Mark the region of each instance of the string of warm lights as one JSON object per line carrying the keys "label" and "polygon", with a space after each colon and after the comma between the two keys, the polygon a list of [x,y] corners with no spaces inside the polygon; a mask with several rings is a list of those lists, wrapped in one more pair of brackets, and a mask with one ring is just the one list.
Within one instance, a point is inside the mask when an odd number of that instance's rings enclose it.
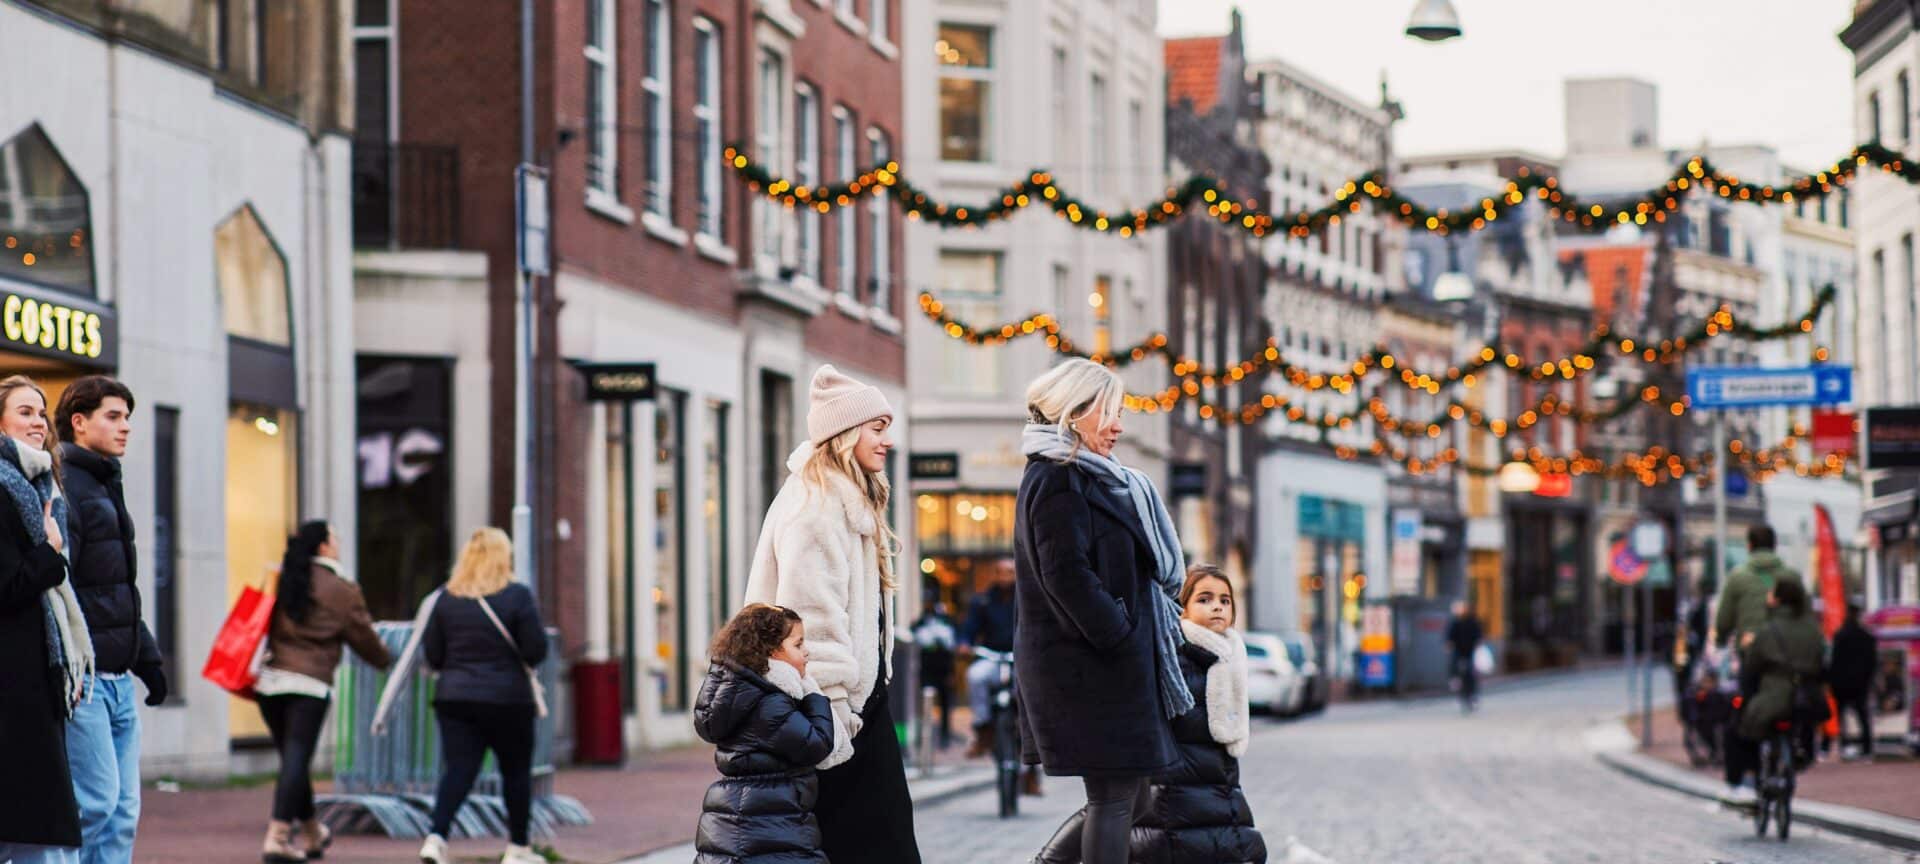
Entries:
{"label": "string of warm lights", "polygon": [[[1512,449],[1511,462],[1525,463],[1537,472],[1618,479],[1635,479],[1647,487],[1690,477],[1709,482],[1717,477],[1716,454],[1711,451],[1686,457],[1657,445],[1642,450],[1621,454],[1610,460],[1589,455],[1577,449],[1565,456],[1552,456],[1537,447]],[[1816,460],[1801,460],[1792,454],[1799,441],[1796,433],[1774,447],[1756,451],[1745,448],[1738,439],[1728,442],[1725,452],[1743,468],[1754,468],[1753,479],[1763,483],[1789,471],[1800,477],[1852,476],[1853,454],[1845,452],[1830,453]],[[1414,476],[1433,473],[1453,464],[1473,475],[1498,474],[1499,467],[1462,463],[1463,455],[1452,446],[1427,459],[1411,456],[1405,448],[1377,438],[1364,448],[1327,442],[1323,434],[1319,443],[1344,462],[1370,457],[1392,460]]]}
{"label": "string of warm lights", "polygon": [[[1166,411],[1185,398],[1197,397],[1202,390],[1240,383],[1257,374],[1278,373],[1295,387],[1310,391],[1329,389],[1345,394],[1370,374],[1400,369],[1398,379],[1410,390],[1437,396],[1442,388],[1457,383],[1472,389],[1485,369],[1496,365],[1536,381],[1561,380],[1571,381],[1598,368],[1600,357],[1613,353],[1648,364],[1670,365],[1707,341],[1724,336],[1763,342],[1811,332],[1816,321],[1829,310],[1838,293],[1831,283],[1819,291],[1805,312],[1773,327],[1759,328],[1736,319],[1725,305],[1695,324],[1687,333],[1657,342],[1614,336],[1607,324],[1596,328],[1586,344],[1572,355],[1534,363],[1505,347],[1483,346],[1475,355],[1442,371],[1422,372],[1403,364],[1384,348],[1375,348],[1344,365],[1351,373],[1318,373],[1292,363],[1271,338],[1258,352],[1234,366],[1202,369],[1199,363],[1170,349],[1168,336],[1158,332],[1133,345],[1108,354],[1086,352],[1067,336],[1052,315],[1037,313],[1019,321],[981,328],[959,320],[933,294],[920,294],[920,310],[948,336],[977,346],[994,346],[1036,335],[1055,353],[1092,359],[1120,368],[1153,356],[1166,358],[1180,381],[1157,393],[1134,395],[1131,410],[1143,411],[1153,404]],[[1823,346],[1814,352],[1814,360],[1824,362],[1829,352]]]}
{"label": "string of warm lights", "polygon": [[727,163],[747,186],[788,207],[804,207],[823,213],[852,205],[861,195],[890,195],[909,217],[944,227],[973,227],[993,223],[1036,204],[1048,207],[1058,217],[1086,230],[1129,237],[1203,209],[1208,217],[1260,237],[1280,231],[1301,239],[1315,234],[1370,205],[1410,226],[1438,234],[1482,229],[1531,199],[1539,200],[1553,219],[1584,228],[1603,229],[1618,224],[1664,223],[1685,196],[1704,189],[1732,202],[1785,203],[1822,196],[1851,180],[1861,168],[1874,167],[1912,183],[1920,183],[1920,169],[1899,153],[1875,143],[1861,145],[1826,169],[1778,184],[1753,184],[1717,170],[1703,155],[1689,159],[1661,185],[1634,196],[1592,202],[1562,188],[1557,177],[1537,175],[1524,168],[1497,193],[1463,209],[1429,208],[1386,187],[1378,170],[1346,181],[1334,191],[1333,200],[1316,209],[1277,214],[1261,210],[1255,197],[1235,198],[1214,178],[1197,174],[1145,207],[1106,211],[1066,193],[1046,170],[1037,170],[1005,187],[996,199],[970,206],[941,202],[902,177],[898,161],[888,161],[839,184],[805,185],[778,176],[734,145],[725,149]]}

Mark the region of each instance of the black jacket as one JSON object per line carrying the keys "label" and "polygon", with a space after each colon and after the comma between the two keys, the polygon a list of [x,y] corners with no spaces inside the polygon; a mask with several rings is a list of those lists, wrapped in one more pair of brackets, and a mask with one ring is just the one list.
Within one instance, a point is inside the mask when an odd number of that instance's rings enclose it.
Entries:
{"label": "black jacket", "polygon": [[532,705],[534,700],[525,667],[539,665],[547,656],[548,644],[534,596],[527,585],[511,583],[485,600],[513,637],[515,645],[510,645],[481,608],[478,600],[442,592],[426,624],[421,646],[427,664],[441,673],[434,696],[437,701]]}
{"label": "black jacket", "polygon": [[1012,589],[995,587],[971,599],[960,642],[1001,652],[1013,651],[1017,617]]}
{"label": "black jacket", "polygon": [[1453,656],[1457,658],[1470,657],[1483,639],[1482,627],[1477,619],[1469,615],[1454,618],[1450,621],[1447,631],[1446,640],[1451,647]]}
{"label": "black jacket", "polygon": [[68,576],[66,562],[48,543],[33,544],[13,502],[0,490],[0,767],[0,844],[21,843],[78,847],[81,842],[78,810],[68,766],[65,739],[66,721],[61,703],[63,684],[48,657],[43,594]]}
{"label": "black jacket", "polygon": [[69,501],[69,559],[72,563],[71,580],[91,632],[99,673],[145,672],[161,668],[161,656],[152,633],[142,619],[142,604],[138,589],[134,525],[125,506],[120,460],[98,454],[72,443],[60,444],[64,493]]}
{"label": "black jacket", "polygon": [[696,864],[827,864],[814,811],[818,795],[816,766],[833,748],[834,727],[829,699],[816,691],[797,700],[761,675],[727,660],[712,666],[694,706],[694,726],[701,738],[716,745],[715,763],[722,776],[706,793],[696,835]]}
{"label": "black jacket", "polygon": [[1856,622],[1848,622],[1835,631],[1832,640],[1828,683],[1837,696],[1857,696],[1868,692],[1879,663],[1877,643],[1874,636]]}
{"label": "black jacket", "polygon": [[1240,786],[1238,760],[1212,737],[1205,697],[1207,672],[1219,659],[1205,649],[1188,642],[1180,650],[1180,667],[1190,689],[1198,697],[1194,708],[1172,722],[1179,757],[1174,767],[1155,776],[1149,790],[1147,809],[1137,817],[1130,841],[1132,864],[1262,864],[1268,859],[1264,840],[1255,827],[1251,811]]}
{"label": "black jacket", "polygon": [[1077,467],[1035,457],[1028,462],[1017,494],[1015,524],[1017,629],[1015,659],[1023,758],[1057,776],[1148,777],[1176,761],[1170,723],[1162,708],[1155,663],[1154,629],[1150,620],[1155,562],[1145,532],[1130,502],[1123,502]]}

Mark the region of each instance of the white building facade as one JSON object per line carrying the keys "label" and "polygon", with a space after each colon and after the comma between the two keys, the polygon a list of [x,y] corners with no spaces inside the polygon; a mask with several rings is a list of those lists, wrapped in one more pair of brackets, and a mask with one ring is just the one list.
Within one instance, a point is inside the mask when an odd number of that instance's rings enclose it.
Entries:
{"label": "white building facade", "polygon": [[[258,18],[249,4],[128,2],[119,21],[92,21],[36,3],[0,1],[0,78],[41,84],[0,88],[0,286],[8,311],[0,368],[36,377],[53,398],[81,374],[115,374],[135,393],[134,431],[124,463],[144,614],[165,656],[173,695],[159,708],[142,707],[142,762],[148,775],[216,777],[258,766],[266,730],[254,703],[233,698],[198,674],[233,599],[243,587],[269,585],[290,531],[303,519],[330,519],[348,559],[354,547],[353,354],[348,142],[340,129],[343,53],[322,34],[340,32],[339,9],[316,3],[288,4],[295,37]],[[48,317],[87,324],[59,332],[37,325]],[[225,54],[229,43],[259,48]]]}
{"label": "white building facade", "polygon": [[[1164,195],[1164,78],[1155,4],[1147,0],[1051,0],[985,3],[939,0],[903,5],[905,141],[902,171],[934,199],[961,204],[991,201],[1037,166],[1048,167],[1061,191],[1111,213],[1145,206]],[[1036,336],[997,346],[976,346],[953,338],[908,303],[908,414],[914,429],[908,484],[914,508],[923,596],[960,607],[987,582],[993,563],[1012,553],[1013,500],[1026,461],[1018,449],[1026,386],[1062,357]],[[907,227],[909,293],[931,292],[953,316],[984,329],[1047,312],[1076,346],[1091,352],[1119,352],[1165,330],[1166,239],[1153,230],[1127,238],[1091,232],[1055,216],[1040,202],[1030,209],[978,230],[943,229],[917,220]],[[1118,459],[1167,483],[1168,426],[1164,415],[1128,414]],[[1122,371],[1131,393],[1146,393],[1167,386],[1167,364],[1152,355]]]}

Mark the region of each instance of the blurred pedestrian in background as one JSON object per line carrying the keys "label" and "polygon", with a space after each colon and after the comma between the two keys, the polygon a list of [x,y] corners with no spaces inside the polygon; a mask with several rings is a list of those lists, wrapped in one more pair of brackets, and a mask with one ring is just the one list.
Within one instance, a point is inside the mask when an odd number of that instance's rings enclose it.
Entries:
{"label": "blurred pedestrian in background", "polygon": [[[991,573],[992,583],[987,590],[971,597],[960,637],[962,650],[971,655],[972,649],[983,648],[1003,654],[1013,651],[1016,614],[1014,601],[1015,561],[1011,557],[995,560]],[[993,742],[992,707],[990,703],[995,662],[982,656],[974,656],[966,671],[967,694],[974,739],[967,753],[967,758],[977,758],[992,753]]]}
{"label": "blurred pedestrian in background", "polygon": [[[1874,746],[1873,727],[1872,683],[1879,666],[1878,648],[1875,637],[1861,625],[1861,608],[1857,603],[1849,602],[1844,623],[1833,635],[1828,681],[1838,708],[1843,758],[1872,758]],[[1860,732],[1859,744],[1848,746],[1845,734],[1846,718],[1849,713],[1853,714]]]}
{"label": "blurred pedestrian in background", "polygon": [[1453,675],[1463,712],[1471,712],[1477,706],[1478,674],[1475,655],[1483,639],[1482,624],[1472,615],[1466,600],[1456,600],[1452,605],[1452,618],[1447,628],[1446,639],[1451,649],[1451,660]]}
{"label": "blurred pedestrian in background", "polygon": [[952,707],[954,658],[957,641],[956,630],[944,602],[936,601],[929,604],[911,629],[919,652],[920,681],[923,687],[934,689],[939,717],[939,747],[943,749],[951,744],[950,718]]}

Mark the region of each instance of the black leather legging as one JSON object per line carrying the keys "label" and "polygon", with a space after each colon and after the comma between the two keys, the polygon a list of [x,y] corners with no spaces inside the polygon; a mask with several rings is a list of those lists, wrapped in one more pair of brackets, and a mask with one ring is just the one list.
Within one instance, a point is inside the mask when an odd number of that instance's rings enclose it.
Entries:
{"label": "black leather legging", "polygon": [[1129,839],[1135,817],[1147,807],[1148,782],[1146,778],[1083,778],[1088,803],[1064,822],[1036,859],[1036,864],[1126,864],[1129,858]]}

